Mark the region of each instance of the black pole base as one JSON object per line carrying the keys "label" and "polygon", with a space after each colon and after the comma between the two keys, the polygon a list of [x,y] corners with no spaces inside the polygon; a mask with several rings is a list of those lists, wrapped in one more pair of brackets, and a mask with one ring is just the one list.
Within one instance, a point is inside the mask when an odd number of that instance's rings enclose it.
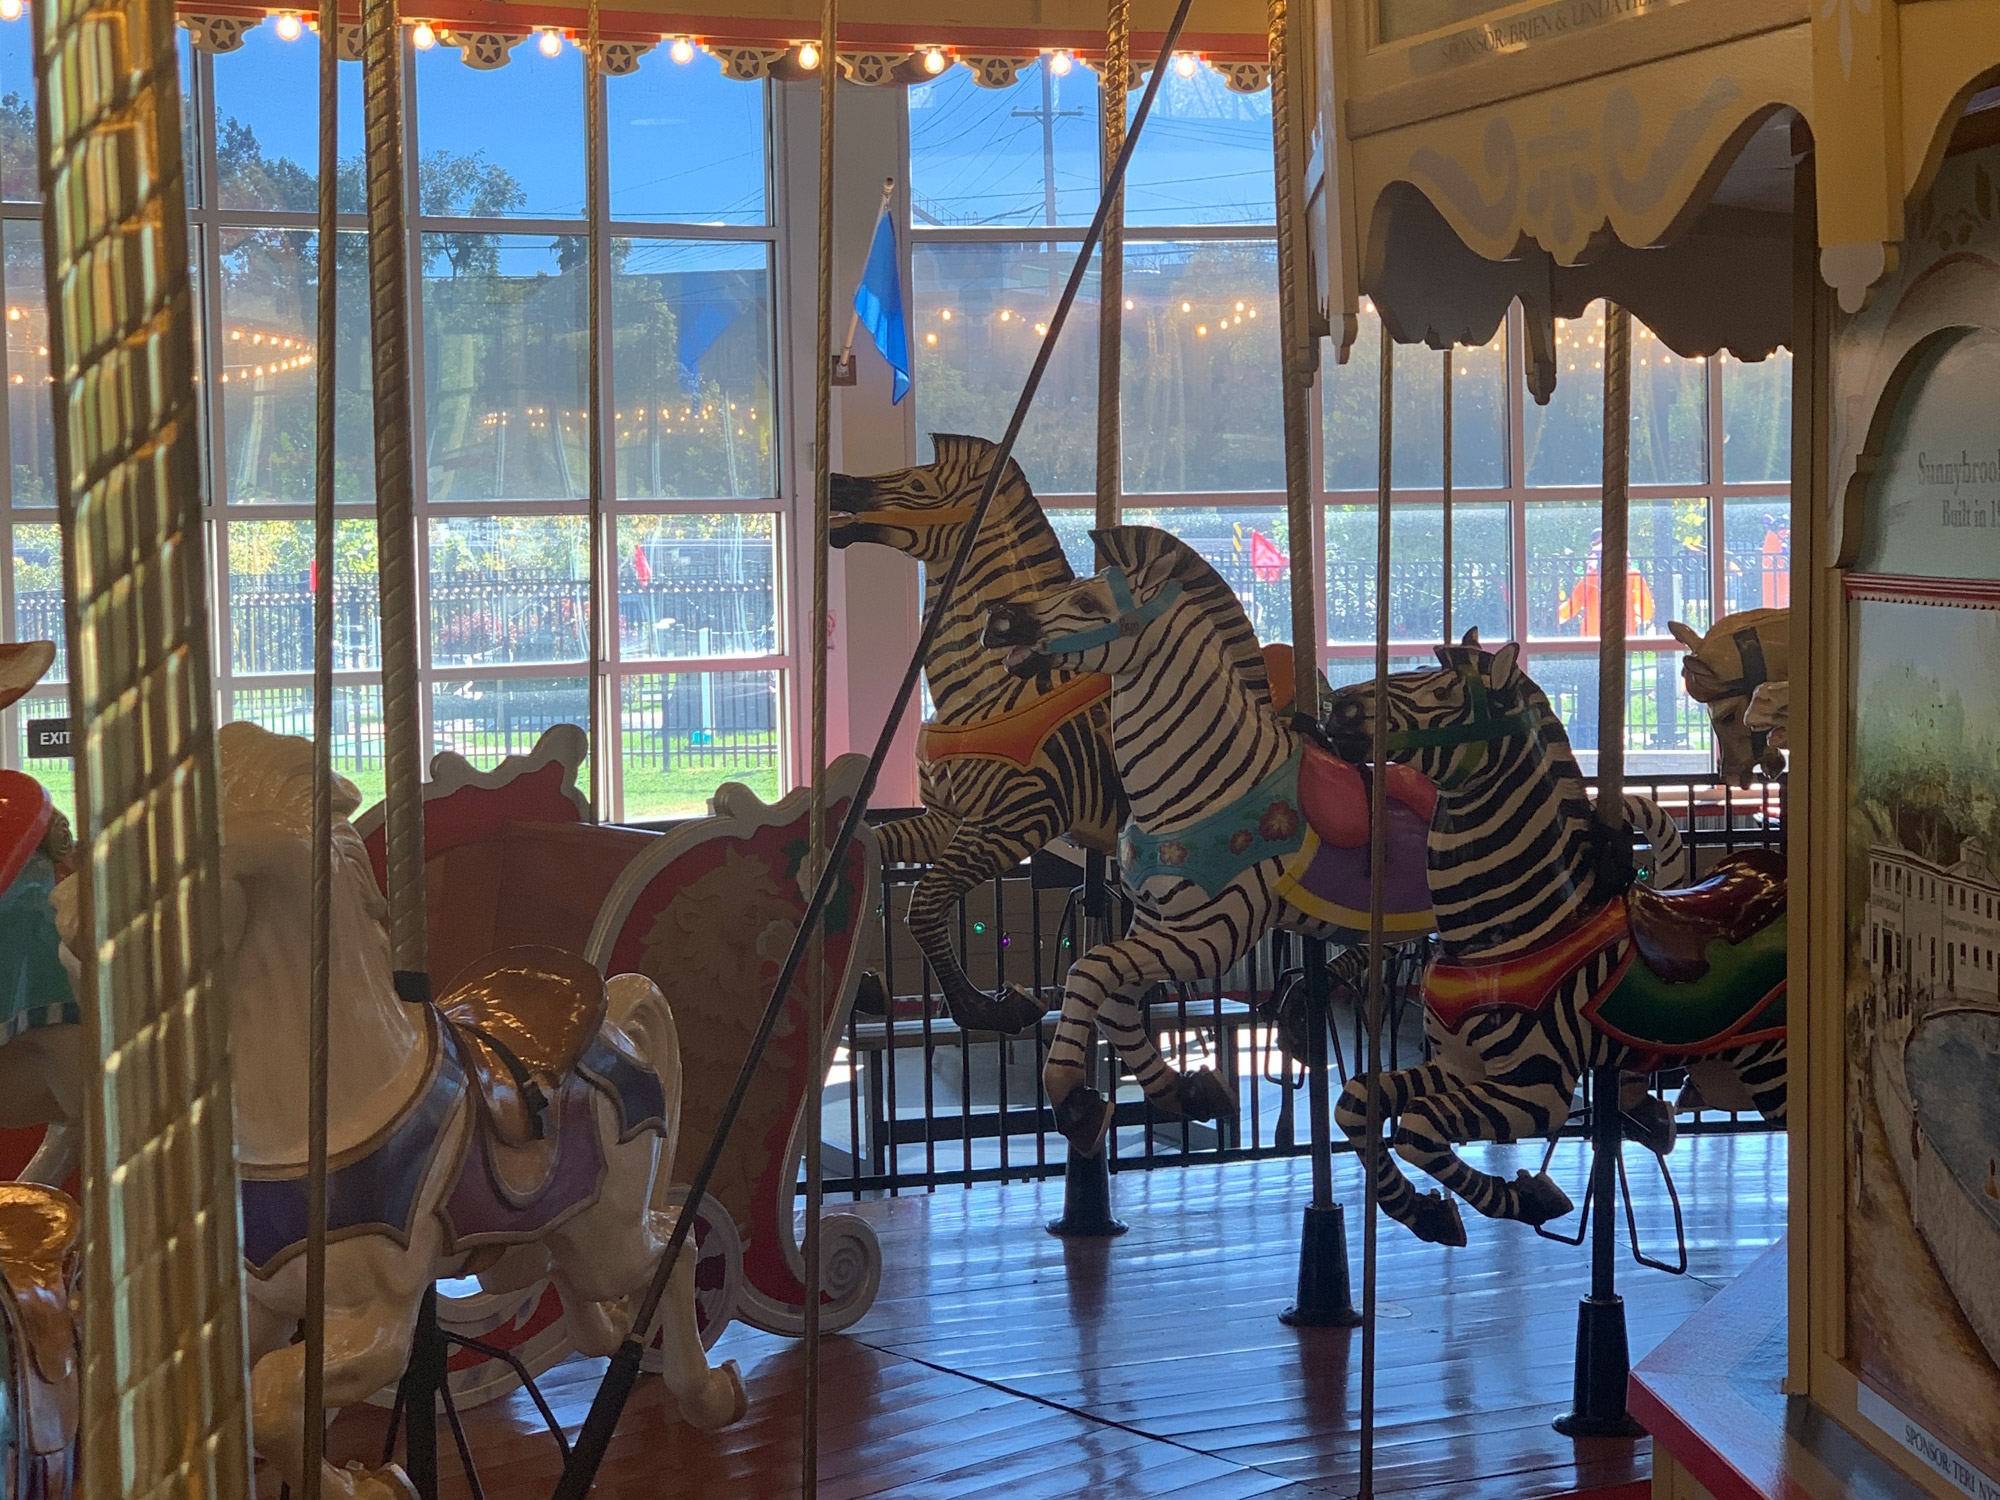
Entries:
{"label": "black pole base", "polygon": [[1062,1216],[1047,1223],[1047,1233],[1063,1238],[1113,1238],[1127,1233],[1128,1225],[1112,1217],[1111,1210],[1108,1161],[1103,1151],[1091,1157],[1071,1149],[1066,1160],[1064,1177],[1065,1189],[1064,1209]]}
{"label": "black pole base", "polygon": [[1644,1436],[1646,1431],[1629,1413],[1626,1405],[1629,1359],[1623,1298],[1615,1295],[1605,1298],[1580,1298],[1572,1412],[1555,1420],[1554,1429],[1567,1436],[1629,1438]]}
{"label": "black pole base", "polygon": [[1363,1319],[1352,1305],[1343,1206],[1337,1203],[1308,1206],[1304,1209],[1296,1301],[1278,1315],[1281,1322],[1292,1327],[1357,1327]]}

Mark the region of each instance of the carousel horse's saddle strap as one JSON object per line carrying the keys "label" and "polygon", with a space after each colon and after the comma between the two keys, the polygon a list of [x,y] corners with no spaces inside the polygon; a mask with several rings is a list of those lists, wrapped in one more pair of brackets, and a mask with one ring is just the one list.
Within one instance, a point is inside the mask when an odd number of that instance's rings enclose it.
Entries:
{"label": "carousel horse's saddle strap", "polygon": [[538,946],[500,949],[473,963],[455,979],[438,1006],[454,1034],[461,1057],[474,1082],[486,1122],[501,1146],[523,1147],[548,1135],[550,1106],[598,1036],[606,1014],[606,985],[597,970],[580,958],[555,948]]}
{"label": "carousel horse's saddle strap", "polygon": [[1710,971],[1710,946],[1718,941],[1733,948],[1767,927],[1786,910],[1786,861],[1776,850],[1750,849],[1727,856],[1706,880],[1686,889],[1659,891],[1636,885],[1627,894],[1632,938],[1642,960],[1660,979],[1677,984],[1699,980]]}
{"label": "carousel horse's saddle strap", "polygon": [[1026,770],[1032,764],[1042,745],[1062,724],[1109,698],[1112,680],[1103,674],[1079,674],[1003,713],[965,724],[927,723],[919,731],[916,756],[921,766],[958,758],[977,757],[1007,760]]}
{"label": "carousel horse's saddle strap", "polygon": [[0,1183],[0,1286],[4,1286],[5,1302],[26,1450],[37,1455],[64,1452],[75,1438],[78,1418],[78,1347],[69,1291],[81,1221],[79,1205],[58,1190],[22,1183]]}

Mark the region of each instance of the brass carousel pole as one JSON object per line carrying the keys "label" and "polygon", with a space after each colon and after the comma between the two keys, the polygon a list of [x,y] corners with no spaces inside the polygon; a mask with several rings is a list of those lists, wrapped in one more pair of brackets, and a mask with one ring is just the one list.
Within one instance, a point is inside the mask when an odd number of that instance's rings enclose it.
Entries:
{"label": "brass carousel pole", "polygon": [[320,1500],[323,1476],[329,1064],[329,1023],[331,996],[333,599],[336,400],[335,371],[336,341],[339,17],[337,0],[321,0],[319,11],[319,88],[314,535],[312,932],[308,1059],[308,1151],[304,1342],[304,1450],[301,1500]]}
{"label": "brass carousel pole", "polygon": [[1454,436],[1454,380],[1453,361],[1456,355],[1456,345],[1448,345],[1443,353],[1441,425],[1442,587],[1442,639],[1447,645],[1453,641],[1454,561],[1453,454]]}
{"label": "brass carousel pole", "polygon": [[191,296],[174,14],[163,0],[41,0],[33,6],[43,223],[75,781],[81,1005],[89,1080],[85,1100],[81,1493],[96,1500],[163,1495],[245,1496],[252,1492],[226,994],[222,991],[218,833]]}
{"label": "brass carousel pole", "polygon": [[[1292,712],[1319,720],[1317,623],[1310,434],[1310,397],[1317,352],[1308,317],[1305,281],[1309,273],[1303,199],[1303,102],[1296,64],[1299,44],[1286,0],[1270,0],[1268,49],[1271,77],[1277,229],[1283,430],[1289,540],[1293,659]],[[1332,1178],[1332,1115],[1328,1069],[1330,1005],[1327,943],[1316,938],[1303,941],[1308,1013],[1306,1067],[1311,1140],[1312,1196],[1304,1211],[1296,1299],[1280,1316],[1289,1326],[1351,1326],[1355,1323],[1347,1267],[1344,1208],[1334,1200]]]}
{"label": "brass carousel pole", "polygon": [[584,66],[586,99],[586,210],[588,217],[586,291],[586,403],[588,519],[587,609],[586,614],[588,665],[587,702],[590,818],[602,822],[611,778],[606,756],[622,755],[622,717],[619,704],[605,705],[603,666],[607,654],[604,631],[605,556],[603,502],[605,494],[604,443],[608,435],[602,421],[602,221],[609,209],[603,198],[602,168],[604,95],[598,0],[588,0]]}
{"label": "brass carousel pole", "polygon": [[[819,65],[820,85],[817,271],[815,328],[812,550],[810,757],[811,783],[809,869],[817,882],[829,858],[825,792],[827,749],[830,458],[833,357],[834,131],[837,82],[837,0],[823,0]],[[806,1180],[802,1252],[804,1288],[801,1500],[815,1500],[818,1474],[822,1257],[822,1119],[825,1066],[824,1049],[827,990],[824,917],[809,935],[813,979],[808,988],[809,1045],[804,1130]]]}

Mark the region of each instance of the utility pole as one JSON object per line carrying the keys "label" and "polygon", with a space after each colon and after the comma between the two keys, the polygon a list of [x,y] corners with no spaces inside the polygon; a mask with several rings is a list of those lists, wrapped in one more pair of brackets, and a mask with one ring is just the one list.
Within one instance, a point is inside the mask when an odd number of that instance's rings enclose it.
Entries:
{"label": "utility pole", "polygon": [[1041,59],[1041,109],[1015,109],[1011,111],[1012,117],[1037,119],[1041,122],[1043,133],[1045,220],[1046,226],[1053,227],[1058,223],[1053,125],[1057,118],[1080,118],[1086,113],[1081,107],[1059,111],[1054,108],[1053,81],[1048,58]]}

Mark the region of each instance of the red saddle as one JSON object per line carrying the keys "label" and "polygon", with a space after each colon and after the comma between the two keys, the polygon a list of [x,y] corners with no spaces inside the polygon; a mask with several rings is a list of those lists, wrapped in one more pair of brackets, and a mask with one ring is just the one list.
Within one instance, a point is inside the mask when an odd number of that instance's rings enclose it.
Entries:
{"label": "red saddle", "polygon": [[[1307,823],[1323,843],[1342,848],[1355,848],[1368,843],[1370,798],[1360,767],[1333,756],[1316,745],[1307,744],[1299,772],[1299,797]],[[1387,772],[1387,797],[1413,811],[1426,829],[1431,821],[1437,797],[1436,786],[1411,766],[1391,762]]]}

